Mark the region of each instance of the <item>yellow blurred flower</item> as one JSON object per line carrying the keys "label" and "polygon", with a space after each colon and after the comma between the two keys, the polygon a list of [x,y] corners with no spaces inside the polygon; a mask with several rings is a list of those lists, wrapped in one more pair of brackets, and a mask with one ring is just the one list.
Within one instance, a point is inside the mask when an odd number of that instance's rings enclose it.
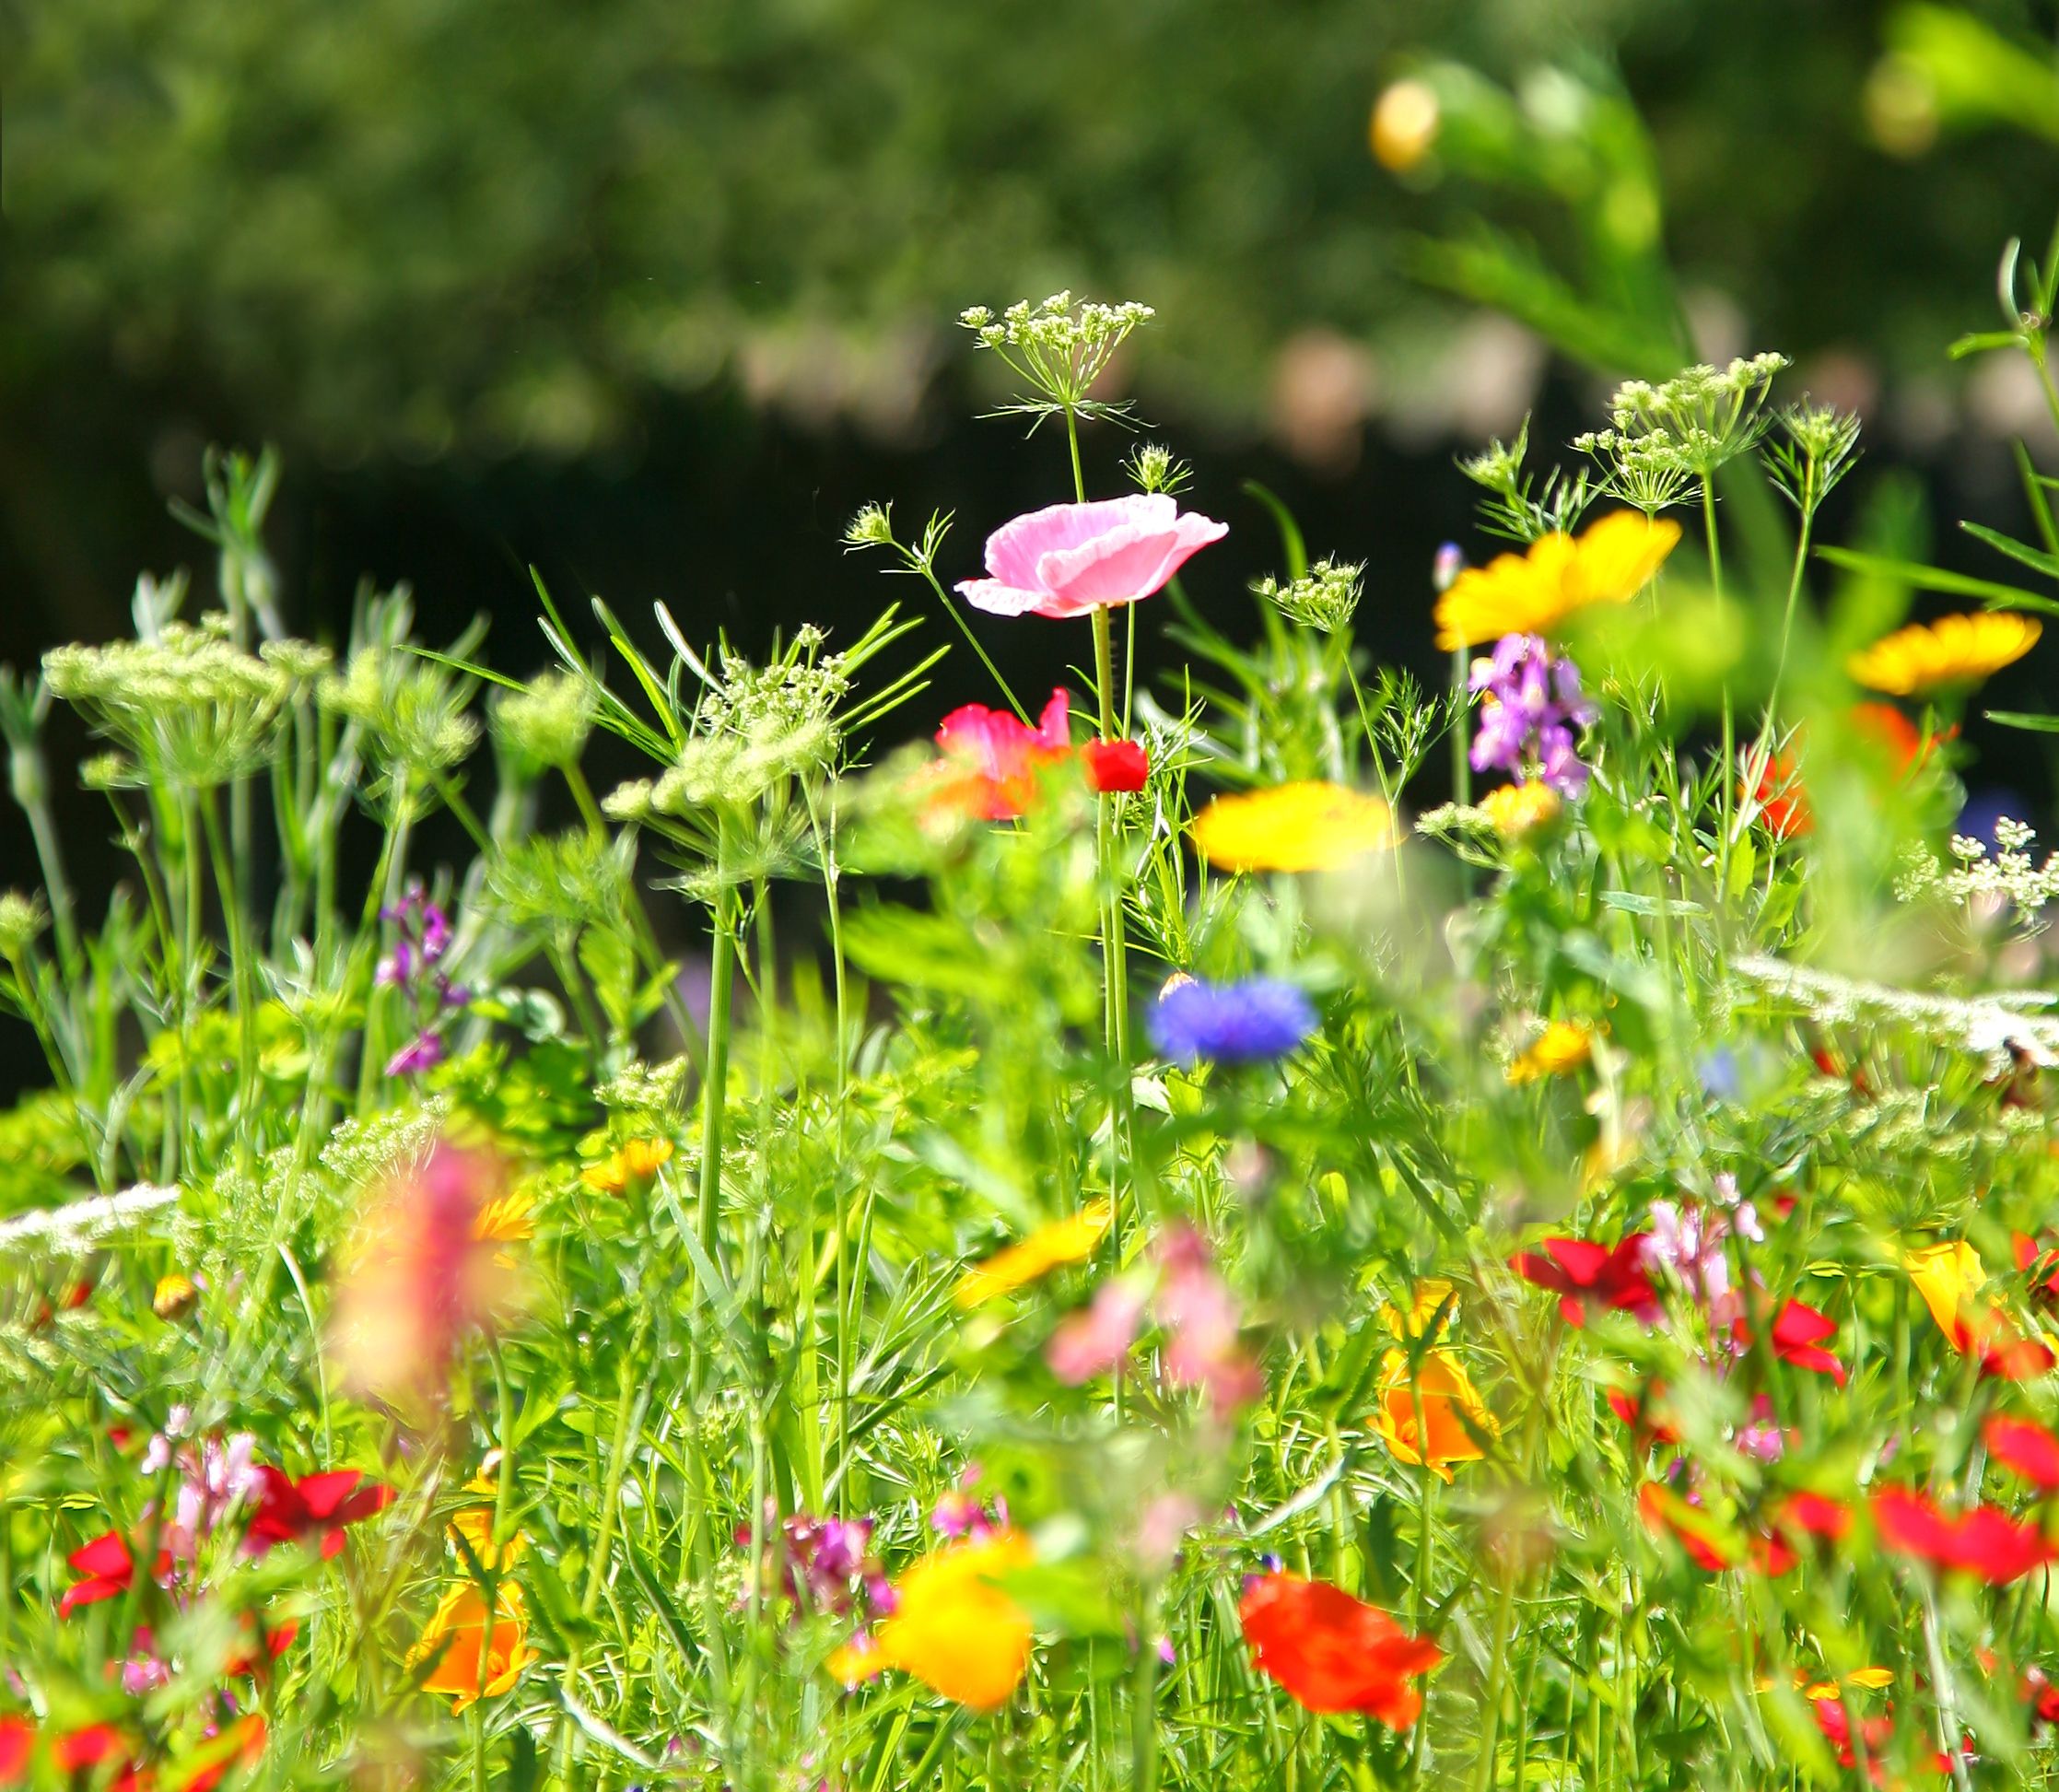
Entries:
{"label": "yellow blurred flower", "polygon": [[192,1308],[198,1296],[198,1287],[192,1279],[175,1271],[161,1277],[155,1285],[152,1303],[153,1313],[161,1319],[170,1321],[181,1317]]}
{"label": "yellow blurred flower", "polygon": [[1517,838],[1558,817],[1562,806],[1560,797],[1548,784],[1535,779],[1498,786],[1480,798],[1478,806],[1499,835],[1505,839]]}
{"label": "yellow blurred flower", "polygon": [[1429,1278],[1413,1284],[1410,1312],[1405,1314],[1390,1302],[1382,1306],[1380,1317],[1389,1332],[1398,1339],[1412,1340],[1422,1338],[1425,1329],[1452,1294],[1453,1285],[1447,1279]]}
{"label": "yellow blurred flower", "polygon": [[1944,616],[1928,625],[1913,624],[1896,631],[1847,659],[1847,671],[1856,683],[1889,695],[1908,697],[1922,697],[1948,687],[1976,684],[2025,655],[2041,636],[2041,624],[2036,618],[2007,611]]}
{"label": "yellow blurred flower", "polygon": [[1511,1062],[1505,1073],[1510,1084],[1521,1085],[1545,1077],[1565,1074],[1588,1062],[1592,1049],[1592,1032],[1584,1023],[1560,1020],[1551,1022],[1532,1044]]}
{"label": "yellow blurred flower", "polygon": [[1392,813],[1386,802],[1324,780],[1297,781],[1251,794],[1218,797],[1193,820],[1190,832],[1198,850],[1212,864],[1230,871],[1307,872],[1339,868],[1366,853],[1393,846],[1398,837]]}
{"label": "yellow blurred flower", "polygon": [[1000,1531],[939,1550],[918,1563],[895,1586],[896,1607],[869,1644],[850,1644],[831,1656],[830,1670],[849,1685],[891,1667],[908,1672],[943,1696],[977,1710],[994,1710],[1008,1700],[1028,1669],[1033,1629],[1027,1612],[994,1581],[1034,1560],[1029,1541],[1014,1531]]}
{"label": "yellow blurred flower", "polygon": [[420,1683],[424,1690],[450,1696],[453,1712],[462,1711],[481,1695],[494,1696],[509,1691],[537,1653],[526,1646],[526,1606],[520,1584],[510,1581],[499,1587],[490,1620],[482,1589],[469,1582],[447,1593],[405,1661],[411,1668],[442,1651],[431,1671]]}
{"label": "yellow blurred flower", "polygon": [[505,1545],[496,1545],[493,1539],[497,1485],[492,1475],[483,1472],[466,1484],[465,1491],[482,1495],[487,1503],[463,1508],[453,1516],[448,1528],[454,1539],[461,1539],[479,1565],[496,1573],[511,1565],[526,1552],[528,1539],[518,1529]]}
{"label": "yellow blurred flower", "polygon": [[1485,567],[1465,569],[1436,603],[1437,646],[1448,650],[1480,644],[1510,634],[1545,634],[1569,615],[1592,604],[1626,603],[1650,580],[1679,538],[1680,527],[1670,520],[1649,520],[1635,510],[1620,510],[1599,519],[1576,538],[1554,532],[1535,542],[1524,555],[1502,554]]}
{"label": "yellow blurred flower", "polygon": [[1060,1265],[1082,1261],[1090,1257],[1109,1226],[1112,1210],[1107,1200],[1100,1199],[1089,1202],[1076,1214],[1041,1226],[1021,1242],[1007,1247],[965,1272],[953,1293],[956,1306],[966,1311],[1036,1280]]}
{"label": "yellow blurred flower", "polygon": [[674,1147],[669,1139],[656,1137],[631,1139],[603,1160],[582,1172],[582,1181],[596,1191],[620,1195],[633,1185],[654,1178],[659,1169],[673,1157]]}
{"label": "yellow blurred flower", "polygon": [[1481,1458],[1485,1452],[1475,1436],[1498,1437],[1501,1426],[1471,1382],[1456,1351],[1442,1347],[1429,1350],[1412,1381],[1407,1353],[1394,1349],[1385,1353],[1373,1428],[1398,1461],[1412,1466],[1424,1463],[1447,1482],[1453,1479],[1450,1464]]}
{"label": "yellow blurred flower", "polygon": [[1405,79],[1389,86],[1377,100],[1370,121],[1369,140],[1374,158],[1391,171],[1405,174],[1420,165],[1433,147],[1440,123],[1440,106],[1434,91],[1420,80]]}

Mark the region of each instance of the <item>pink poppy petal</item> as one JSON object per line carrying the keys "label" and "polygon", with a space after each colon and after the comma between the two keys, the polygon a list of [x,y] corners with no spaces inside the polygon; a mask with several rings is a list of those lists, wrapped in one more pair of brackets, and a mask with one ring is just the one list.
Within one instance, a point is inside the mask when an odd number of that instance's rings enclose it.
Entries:
{"label": "pink poppy petal", "polygon": [[1047,594],[1039,591],[1012,586],[996,579],[962,580],[955,588],[974,607],[991,614],[1012,616],[1036,611],[1049,601]]}
{"label": "pink poppy petal", "polygon": [[1177,512],[1175,499],[1162,494],[1138,495],[1093,502],[1053,505],[1018,517],[993,533],[986,544],[985,561],[988,572],[995,580],[1021,590],[1045,590],[1036,575],[1038,561],[1047,553],[1079,547],[1115,530],[1129,527],[1172,528]]}

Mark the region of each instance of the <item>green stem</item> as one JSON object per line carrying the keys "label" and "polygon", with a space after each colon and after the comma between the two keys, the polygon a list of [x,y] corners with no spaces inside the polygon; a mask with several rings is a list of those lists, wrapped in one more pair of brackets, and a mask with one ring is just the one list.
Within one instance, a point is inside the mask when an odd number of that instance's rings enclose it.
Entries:
{"label": "green stem", "polygon": [[702,1155],[698,1186],[698,1236],[703,1251],[713,1260],[719,1234],[720,1174],[726,1115],[726,1095],[735,954],[730,892],[722,885],[724,854],[718,846],[717,887],[710,908],[712,932],[709,1004],[703,1092]]}
{"label": "green stem", "polygon": [[1495,1777],[1494,1769],[1515,1581],[1513,1572],[1504,1571],[1494,1622],[1492,1646],[1475,1781],[1476,1792],[1492,1792]]}

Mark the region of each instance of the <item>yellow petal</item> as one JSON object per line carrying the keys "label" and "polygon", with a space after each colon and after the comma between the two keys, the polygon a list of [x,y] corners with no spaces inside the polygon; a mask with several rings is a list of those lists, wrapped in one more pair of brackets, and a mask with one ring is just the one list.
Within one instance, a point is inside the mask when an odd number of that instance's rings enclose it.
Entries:
{"label": "yellow petal", "polygon": [[1398,837],[1391,811],[1385,802],[1333,783],[1310,779],[1253,793],[1216,798],[1192,823],[1190,832],[1197,849],[1211,865],[1229,871],[1306,872],[1337,869],[1369,852],[1393,846]]}

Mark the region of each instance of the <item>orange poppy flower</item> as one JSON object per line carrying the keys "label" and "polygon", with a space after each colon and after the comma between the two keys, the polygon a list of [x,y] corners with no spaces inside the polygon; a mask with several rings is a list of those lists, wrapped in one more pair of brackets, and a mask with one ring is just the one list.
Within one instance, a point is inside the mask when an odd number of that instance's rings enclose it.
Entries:
{"label": "orange poppy flower", "polygon": [[1428,1638],[1409,1635],[1386,1614],[1332,1586],[1284,1572],[1253,1578],[1240,1603],[1240,1617],[1257,1665],[1307,1709],[1318,1712],[1361,1711],[1398,1730],[1412,1723],[1421,1709],[1421,1692],[1408,1681],[1435,1667],[1445,1653]]}

